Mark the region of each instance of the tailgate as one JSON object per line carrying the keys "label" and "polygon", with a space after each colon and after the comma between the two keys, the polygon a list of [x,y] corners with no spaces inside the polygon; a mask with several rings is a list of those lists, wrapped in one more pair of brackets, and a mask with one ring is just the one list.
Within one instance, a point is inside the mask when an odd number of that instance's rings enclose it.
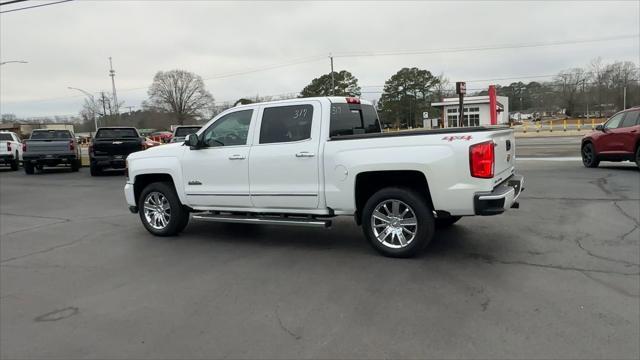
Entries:
{"label": "tailgate", "polygon": [[142,141],[138,138],[133,139],[104,139],[94,140],[93,147],[93,151],[95,155],[121,155],[125,156],[131,153],[142,150]]}
{"label": "tailgate", "polygon": [[66,153],[71,152],[70,147],[70,140],[27,140],[26,145],[28,155],[29,154],[51,154]]}
{"label": "tailgate", "polygon": [[513,173],[515,161],[515,140],[514,131],[509,129],[492,133],[490,137],[495,143],[494,151],[495,155],[495,159],[494,178],[496,182],[500,182],[504,180]]}

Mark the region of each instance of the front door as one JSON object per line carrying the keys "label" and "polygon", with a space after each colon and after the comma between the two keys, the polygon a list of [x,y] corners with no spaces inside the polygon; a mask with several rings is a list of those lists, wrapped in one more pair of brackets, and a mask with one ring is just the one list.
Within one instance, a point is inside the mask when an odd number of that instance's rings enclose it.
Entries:
{"label": "front door", "polygon": [[189,205],[194,206],[227,207],[251,207],[249,192],[249,179],[248,174],[250,141],[254,114],[254,109],[247,109],[228,113],[215,120],[209,127],[199,134],[202,146],[197,149],[187,148],[184,153],[182,163],[185,188],[185,192]]}
{"label": "front door", "polygon": [[601,135],[597,143],[597,152],[603,155],[613,155],[622,151],[624,139],[624,136],[620,134],[622,129],[620,129],[625,113],[618,113],[608,120],[604,126],[604,134]]}
{"label": "front door", "polygon": [[272,105],[263,107],[259,115],[261,119],[254,135],[254,141],[250,153],[249,170],[251,199],[254,206],[260,208],[299,209],[316,209],[319,201],[319,142],[321,110],[320,103],[313,101],[302,101],[298,104],[282,106]]}

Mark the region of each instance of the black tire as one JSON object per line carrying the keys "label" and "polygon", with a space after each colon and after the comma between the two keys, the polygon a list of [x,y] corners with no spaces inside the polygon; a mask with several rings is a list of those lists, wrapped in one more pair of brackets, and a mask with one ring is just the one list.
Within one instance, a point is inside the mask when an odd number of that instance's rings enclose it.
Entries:
{"label": "black tire", "polygon": [[440,229],[449,227],[456,223],[457,221],[461,219],[461,216],[450,216],[448,217],[440,218],[436,218],[435,221],[435,227]]}
{"label": "black tire", "polygon": [[35,173],[35,169],[33,164],[29,163],[24,163],[24,168],[25,172],[27,175],[31,175]]}
{"label": "black tire", "polygon": [[[187,225],[189,218],[189,211],[181,204],[179,199],[172,184],[164,182],[156,182],[148,185],[144,188],[138,200],[139,214],[141,220],[145,228],[152,234],[158,236],[170,236],[177,235]],[[159,221],[153,224],[148,220],[145,211],[145,204],[147,197],[159,194],[166,200],[169,207],[168,212],[169,219],[163,218],[166,224],[163,224]],[[158,206],[165,204],[162,200]]]}
{"label": "black tire", "polygon": [[640,145],[638,145],[638,147],[636,149],[635,158],[635,162],[638,168],[640,169]]}
{"label": "black tire", "polygon": [[15,154],[15,158],[13,162],[11,164],[11,170],[13,171],[17,171],[19,168],[20,163],[19,159],[19,155],[17,151]]}
{"label": "black tire", "polygon": [[71,164],[71,171],[74,172],[78,172],[81,166],[80,161],[80,160],[75,159],[77,160],[73,160]]}
{"label": "black tire", "polygon": [[[424,198],[412,189],[391,187],[379,190],[368,199],[363,209],[362,216],[362,226],[364,234],[374,248],[384,256],[402,258],[415,256],[426,247],[433,237],[435,225],[432,211]],[[392,222],[388,222],[378,217],[374,220],[373,215],[378,207],[383,215]],[[399,200],[398,210],[391,209],[384,214],[385,205],[391,203],[393,208],[393,204]],[[384,236],[380,241],[374,232],[374,227],[378,229],[385,229],[378,232],[378,236]],[[392,231],[398,231],[404,239],[405,244],[403,245],[399,234]],[[391,216],[395,214],[411,214],[412,211],[413,216],[409,215]],[[405,226],[401,221],[407,221]],[[415,227],[409,223],[416,223]],[[390,224],[387,228],[384,224]],[[408,207],[410,212],[405,211]],[[405,231],[409,238],[404,235]]]}
{"label": "black tire", "polygon": [[92,163],[90,165],[90,175],[93,176],[98,176],[102,175],[102,169]]}
{"label": "black tire", "polygon": [[581,150],[583,165],[588,168],[594,168],[598,167],[599,163],[594,147],[592,143],[587,143],[582,146]]}

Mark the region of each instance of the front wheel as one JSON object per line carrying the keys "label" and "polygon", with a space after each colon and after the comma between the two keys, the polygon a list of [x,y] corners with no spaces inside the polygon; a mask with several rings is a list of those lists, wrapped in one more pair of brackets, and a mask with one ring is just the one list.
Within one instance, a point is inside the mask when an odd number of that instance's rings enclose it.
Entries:
{"label": "front wheel", "polygon": [[588,168],[594,168],[598,167],[599,163],[599,161],[597,158],[593,144],[589,143],[585,143],[587,144],[583,145],[581,153],[582,153],[582,157],[583,165]]}
{"label": "front wheel", "polygon": [[148,231],[154,235],[159,236],[169,236],[176,235],[185,228],[189,218],[189,213],[181,203],[172,185],[164,182],[157,182],[148,185],[144,188],[138,201],[139,211],[139,215],[143,224]]}
{"label": "front wheel", "polygon": [[409,189],[401,188],[385,188],[375,193],[365,204],[362,215],[362,224],[364,233],[372,246],[383,255],[391,257],[410,257],[419,253],[432,239],[434,232],[434,218],[431,210],[424,199],[417,193]]}

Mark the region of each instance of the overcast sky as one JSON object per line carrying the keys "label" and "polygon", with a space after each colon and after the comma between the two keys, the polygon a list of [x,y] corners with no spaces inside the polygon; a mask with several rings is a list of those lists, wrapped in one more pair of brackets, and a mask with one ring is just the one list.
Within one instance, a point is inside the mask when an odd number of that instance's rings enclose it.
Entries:
{"label": "overcast sky", "polygon": [[[329,53],[335,54],[482,47],[509,44],[525,44],[597,39],[640,33],[640,1],[504,2],[477,1],[473,2],[312,2],[294,1],[272,2],[146,1],[77,1],[0,14],[0,61],[26,60],[29,64],[7,64],[0,67],[0,112],[26,116],[76,115],[82,106],[82,95],[66,88],[72,86],[95,92],[112,89],[108,71],[108,56],[113,57],[119,99],[126,102],[125,106],[139,106],[157,70],[186,69],[207,78],[206,85],[218,102],[235,100],[241,97],[299,92],[312,78],[329,72]],[[520,77],[522,81],[546,79],[525,76],[554,74],[563,69],[587,65],[593,58],[602,57],[605,62],[620,60],[640,64],[640,39],[636,37],[618,40],[539,47],[389,56],[335,57],[335,70],[350,70],[359,80],[365,98],[376,99],[385,80],[401,68],[415,66],[438,74],[442,73],[452,81]],[[315,57],[319,60],[233,76],[221,76]],[[469,82],[467,88],[484,88],[490,83],[507,84],[515,80]],[[2,7],[2,11],[40,3],[30,1]]]}

